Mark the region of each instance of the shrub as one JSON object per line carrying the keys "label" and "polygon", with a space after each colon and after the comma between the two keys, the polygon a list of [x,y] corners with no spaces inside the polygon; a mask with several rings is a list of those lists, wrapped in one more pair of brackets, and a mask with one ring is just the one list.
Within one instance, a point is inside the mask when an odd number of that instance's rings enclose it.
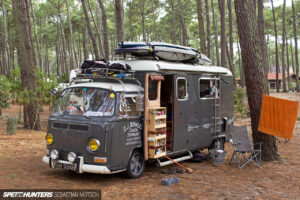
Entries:
{"label": "shrub", "polygon": [[239,117],[246,117],[249,109],[248,107],[247,98],[247,93],[245,89],[236,87],[234,91],[234,111],[236,116]]}
{"label": "shrub", "polygon": [[9,107],[9,102],[8,102],[10,98],[10,85],[9,81],[4,75],[0,75],[0,89],[1,87],[0,92],[0,117],[2,113],[2,109],[5,108]]}

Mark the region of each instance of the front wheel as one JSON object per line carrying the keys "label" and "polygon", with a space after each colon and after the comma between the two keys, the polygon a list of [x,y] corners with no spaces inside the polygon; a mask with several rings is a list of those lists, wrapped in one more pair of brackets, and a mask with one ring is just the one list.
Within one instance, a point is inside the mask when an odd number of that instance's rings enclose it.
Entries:
{"label": "front wheel", "polygon": [[129,162],[127,168],[126,174],[128,178],[138,178],[143,174],[145,166],[144,159],[143,155],[138,151],[134,151],[131,156],[129,160]]}

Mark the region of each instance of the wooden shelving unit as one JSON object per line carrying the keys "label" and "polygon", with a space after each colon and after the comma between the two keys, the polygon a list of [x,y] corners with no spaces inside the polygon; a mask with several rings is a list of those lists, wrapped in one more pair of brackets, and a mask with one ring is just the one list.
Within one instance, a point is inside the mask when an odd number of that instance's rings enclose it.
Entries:
{"label": "wooden shelving unit", "polygon": [[148,112],[149,116],[149,123],[148,142],[148,146],[149,158],[158,158],[163,156],[166,155],[166,122],[166,108],[164,107],[152,107],[154,108],[149,108]]}

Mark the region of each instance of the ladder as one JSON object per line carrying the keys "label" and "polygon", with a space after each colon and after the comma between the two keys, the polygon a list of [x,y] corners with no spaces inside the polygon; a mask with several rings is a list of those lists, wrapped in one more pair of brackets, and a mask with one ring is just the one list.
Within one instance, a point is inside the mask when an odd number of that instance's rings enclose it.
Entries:
{"label": "ladder", "polygon": [[[212,119],[212,124],[211,131],[212,135],[214,138],[218,136],[216,135],[221,131],[220,114],[220,92],[216,82],[220,80],[217,78],[215,79],[215,90],[213,98],[213,105],[214,113]],[[219,83],[220,85],[220,82]]]}

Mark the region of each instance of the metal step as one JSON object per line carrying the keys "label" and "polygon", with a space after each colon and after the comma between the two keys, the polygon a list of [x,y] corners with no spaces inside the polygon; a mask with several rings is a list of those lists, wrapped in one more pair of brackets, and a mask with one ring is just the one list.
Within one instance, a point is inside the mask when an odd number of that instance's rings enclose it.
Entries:
{"label": "metal step", "polygon": [[[177,162],[179,162],[190,159],[194,156],[193,155],[190,151],[188,151],[189,155],[181,157],[174,159],[173,160]],[[158,163],[158,166],[162,167],[168,165],[173,164],[173,162],[169,160],[164,162],[162,162],[158,159],[156,159]]]}

